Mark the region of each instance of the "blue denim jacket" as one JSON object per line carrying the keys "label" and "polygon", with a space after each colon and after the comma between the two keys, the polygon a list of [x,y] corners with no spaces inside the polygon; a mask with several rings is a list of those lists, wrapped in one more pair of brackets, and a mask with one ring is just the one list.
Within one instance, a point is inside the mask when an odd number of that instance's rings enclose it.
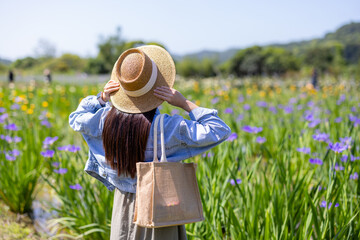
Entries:
{"label": "blue denim jacket", "polygon": [[[221,143],[228,138],[231,131],[229,127],[218,117],[216,110],[199,107],[189,112],[190,120],[185,119],[181,116],[177,115],[171,116],[165,114],[164,123],[164,134],[167,161],[172,162],[181,161],[202,153]],[[76,131],[81,132],[89,148],[89,156],[84,169],[88,174],[101,181],[109,190],[113,191],[115,187],[123,191],[134,193],[136,192],[136,179],[122,175],[118,176],[117,171],[113,169],[106,163],[104,150],[101,136],[106,115],[112,106],[109,102],[102,106],[99,102],[96,96],[88,96],[82,100],[77,109],[69,115],[69,120],[70,126]],[[145,161],[149,162],[153,160],[153,128],[151,127],[150,133],[148,139],[145,154]],[[161,156],[161,152],[160,137],[158,137],[158,160]],[[158,109],[155,114],[154,119],[160,113]],[[160,134],[160,127],[158,127],[158,134]]]}

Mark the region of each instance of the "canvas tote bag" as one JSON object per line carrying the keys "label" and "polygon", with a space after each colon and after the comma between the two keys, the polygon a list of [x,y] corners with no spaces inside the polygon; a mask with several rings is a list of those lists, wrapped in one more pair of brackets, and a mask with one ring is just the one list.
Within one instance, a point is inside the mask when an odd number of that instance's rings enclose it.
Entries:
{"label": "canvas tote bag", "polygon": [[[137,172],[137,186],[135,207],[134,222],[141,227],[153,228],[185,224],[204,220],[202,205],[199,192],[198,185],[195,173],[196,168],[196,164],[192,163],[167,162],[165,151],[163,122],[164,118],[163,113],[154,120],[154,157],[153,162],[139,162],[136,164]],[[161,159],[159,163],[157,156],[157,128],[160,118],[161,144]]]}

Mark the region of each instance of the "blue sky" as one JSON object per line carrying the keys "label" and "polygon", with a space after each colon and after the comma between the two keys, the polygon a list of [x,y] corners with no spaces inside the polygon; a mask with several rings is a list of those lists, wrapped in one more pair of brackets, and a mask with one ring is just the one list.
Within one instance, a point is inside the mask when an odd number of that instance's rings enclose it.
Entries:
{"label": "blue sky", "polygon": [[14,0],[8,1],[0,0],[0,57],[12,60],[34,54],[34,50],[40,39],[44,39],[56,46],[58,55],[67,52],[78,54],[84,57],[97,55],[97,45],[101,35],[105,37],[115,33],[117,26],[122,27],[122,36],[128,40],[134,40],[157,41],[165,45],[171,53],[180,54],[190,53],[206,49],[220,51],[235,47],[240,48],[246,47],[256,44],[283,43],[291,41],[303,40],[320,37],[346,23],[355,22],[360,22],[360,0],[354,0],[314,0],[291,1],[287,0],[246,0],[226,0],[220,1],[206,0],[156,0],[148,1],[140,0],[136,1],[106,0],[99,1],[86,0],[64,0],[60,1],[44,0],[27,1],[23,0]]}

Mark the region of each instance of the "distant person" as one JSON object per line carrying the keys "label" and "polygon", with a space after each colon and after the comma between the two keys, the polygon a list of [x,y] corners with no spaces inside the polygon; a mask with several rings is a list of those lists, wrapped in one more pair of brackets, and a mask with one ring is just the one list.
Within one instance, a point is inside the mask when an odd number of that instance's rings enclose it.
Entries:
{"label": "distant person", "polygon": [[318,74],[316,69],[313,69],[312,76],[312,84],[314,88],[317,88],[318,80]]}
{"label": "distant person", "polygon": [[8,77],[9,83],[14,83],[14,77],[15,79],[14,72],[11,70],[9,70],[9,74]]}
{"label": "distant person", "polygon": [[51,78],[51,71],[49,69],[45,69],[43,75],[44,73],[44,76],[45,82],[50,83],[51,83],[52,79]]}

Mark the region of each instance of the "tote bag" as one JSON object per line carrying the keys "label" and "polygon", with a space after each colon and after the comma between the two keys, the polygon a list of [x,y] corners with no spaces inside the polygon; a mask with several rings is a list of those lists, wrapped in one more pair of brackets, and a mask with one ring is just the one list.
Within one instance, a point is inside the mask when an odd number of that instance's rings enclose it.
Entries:
{"label": "tote bag", "polygon": [[[164,129],[163,125],[164,115],[160,114],[154,121],[154,157],[153,162],[139,162],[136,164],[137,172],[137,186],[135,207],[134,220],[135,224],[144,227],[153,228],[185,224],[204,220],[202,205],[199,192],[198,185],[195,173],[196,168],[196,164],[192,163],[167,162],[165,151],[164,138]],[[157,157],[157,127],[160,119],[161,155],[160,163]]]}

